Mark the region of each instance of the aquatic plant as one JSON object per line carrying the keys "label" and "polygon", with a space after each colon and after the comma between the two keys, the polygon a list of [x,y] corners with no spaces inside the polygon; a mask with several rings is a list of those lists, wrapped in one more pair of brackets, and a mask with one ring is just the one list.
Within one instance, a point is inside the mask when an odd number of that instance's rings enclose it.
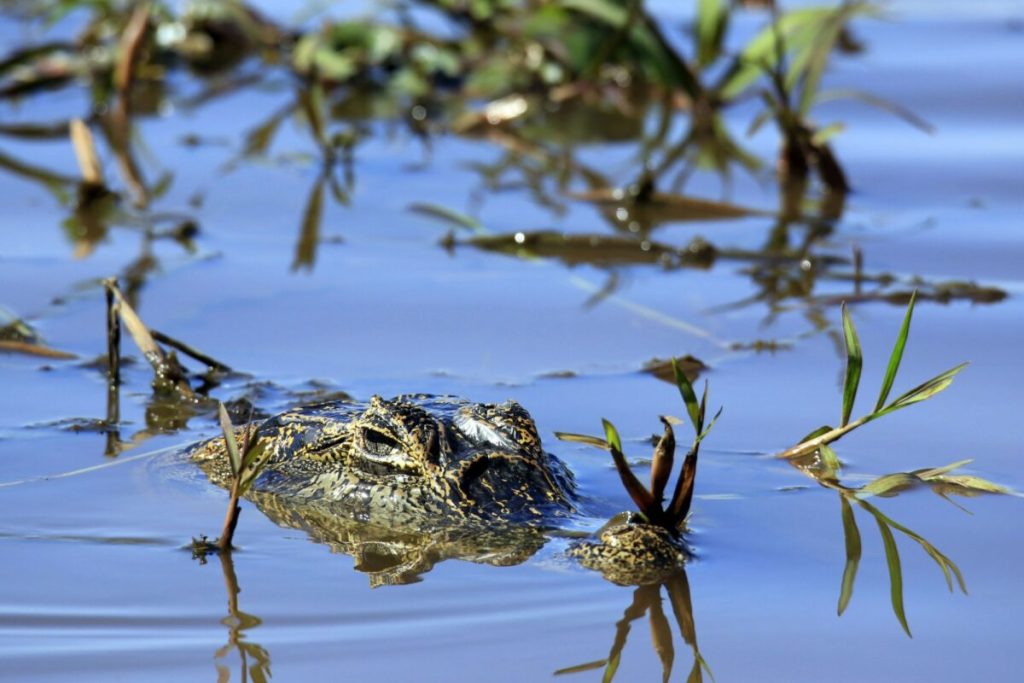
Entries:
{"label": "aquatic plant", "polygon": [[621,439],[615,426],[608,419],[602,419],[605,435],[604,439],[586,435],[561,432],[555,432],[558,439],[583,443],[610,451],[617,471],[624,487],[643,517],[649,522],[663,527],[677,535],[685,521],[692,503],[700,445],[722,413],[721,407],[705,427],[708,384],[705,380],[702,396],[698,399],[691,383],[676,360],[672,358],[672,367],[676,383],[694,431],[694,437],[680,469],[672,495],[666,506],[664,494],[672,473],[676,443],[671,418],[664,416],[659,418],[665,429],[655,447],[651,467],[650,488],[645,487],[632,471],[624,454]]}
{"label": "aquatic plant", "polygon": [[232,542],[241,511],[239,502],[251,486],[265,464],[267,453],[259,447],[255,424],[246,424],[240,431],[241,441],[238,440],[239,431],[234,426],[223,404],[218,402],[218,418],[226,448],[226,456],[229,462],[231,476],[229,490],[229,500],[221,532],[216,541],[208,542],[204,536],[193,538],[193,554],[200,556],[212,552],[225,553],[233,548]]}

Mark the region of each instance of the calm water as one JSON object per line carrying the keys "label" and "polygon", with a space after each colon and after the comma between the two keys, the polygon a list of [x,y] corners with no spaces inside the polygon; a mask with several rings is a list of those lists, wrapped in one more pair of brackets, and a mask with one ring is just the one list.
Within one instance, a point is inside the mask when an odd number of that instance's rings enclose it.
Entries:
{"label": "calm water", "polygon": [[[500,160],[502,149],[488,141],[441,136],[428,149],[405,131],[381,122],[356,150],[350,207],[326,199],[314,264],[295,266],[303,212],[319,178],[308,131],[286,119],[266,159],[224,165],[238,156],[241,136],[292,97],[287,80],[273,77],[197,108],[188,103],[202,85],[182,77],[161,115],[140,120],[143,168],[150,179],[169,171],[174,180],[153,211],[188,212],[201,226],[191,251],[167,240],[148,243],[139,228],[115,227],[86,254],[62,225],[70,213],[41,184],[0,172],[0,304],[32,324],[50,346],[92,359],[105,350],[102,278],[147,266],[137,302],[144,320],[268,384],[255,401],[270,412],[296,401],[291,393],[322,386],[361,398],[412,391],[460,394],[481,402],[514,398],[532,411],[548,448],[569,462],[599,516],[630,506],[603,454],[554,440],[553,430],[597,433],[601,416],[615,420],[633,455],[646,457],[657,414],[682,412],[675,388],[639,371],[650,358],[692,354],[709,363],[712,403],[726,408],[703,453],[690,537],[697,554],[681,583],[637,593],[570,564],[556,538],[525,563],[505,568],[454,560],[439,563],[416,584],[371,589],[350,558],[271,522],[246,503],[232,566],[196,563],[183,548],[193,535],[218,533],[226,496],[164,451],[216,432],[210,416],[198,416],[180,431],[143,436],[115,459],[104,456],[105,434],[64,429],[71,420],[105,416],[105,376],[85,363],[0,354],[0,680],[211,680],[268,662],[275,681],[319,680],[329,675],[357,680],[548,680],[555,671],[608,657],[622,613],[635,603],[666,616],[674,648],[673,680],[685,680],[694,664],[692,639],[716,681],[1013,680],[1023,668],[1020,614],[1024,604],[1022,499],[1006,495],[955,499],[967,513],[925,490],[873,501],[887,516],[924,537],[960,567],[970,593],[948,592],[940,570],[912,539],[897,533],[910,639],[893,614],[885,552],[873,517],[857,511],[864,553],[851,603],[841,618],[835,614],[845,558],[840,500],[786,464],[766,457],[838,415],[842,363],[834,331],[850,281],[819,279],[811,296],[771,300],[750,262],[721,260],[708,270],[524,260],[467,246],[441,248],[448,226],[408,209],[421,201],[473,214],[495,234],[538,229],[611,236],[609,220],[593,205],[554,193],[558,210],[543,206],[515,176],[495,190],[473,168]],[[848,122],[835,144],[855,187],[840,221],[815,253],[845,258],[859,246],[867,272],[976,283],[1008,293],[999,303],[920,302],[897,392],[965,359],[973,362],[946,394],[845,438],[838,450],[856,478],[974,458],[969,471],[1021,490],[1021,344],[1024,333],[1024,236],[1022,232],[1021,7],[1004,2],[972,15],[953,3],[893,3],[889,20],[858,24],[864,54],[835,61],[827,83],[887,96],[935,124],[932,136],[855,102],[822,106],[817,118]],[[775,219],[757,216],[727,221],[665,222],[650,239],[681,246],[700,234],[721,249],[760,250]],[[862,402],[873,396],[903,311],[900,305],[868,301],[852,307],[866,356]],[[726,190],[715,175],[697,173],[686,193],[772,212],[779,206],[775,182],[738,174]],[[71,88],[1,105],[0,123],[54,121],[83,113],[86,94]],[[662,665],[645,615],[631,624],[616,681],[661,680]],[[617,180],[635,174],[635,142],[581,141],[572,149],[577,159]],[[2,139],[2,153],[70,176],[77,173],[70,144]],[[125,368],[121,437],[147,430],[148,370],[139,362]],[[40,35],[9,18],[0,22],[5,47]],[[777,140],[768,130],[748,142],[759,157],[771,159]],[[778,340],[789,348],[761,353],[729,349],[759,339]],[[252,382],[237,377],[215,393],[224,400],[250,391]],[[615,273],[618,288],[594,305],[591,299]],[[741,107],[729,119],[742,132],[752,115]],[[603,665],[564,678],[599,681]]]}

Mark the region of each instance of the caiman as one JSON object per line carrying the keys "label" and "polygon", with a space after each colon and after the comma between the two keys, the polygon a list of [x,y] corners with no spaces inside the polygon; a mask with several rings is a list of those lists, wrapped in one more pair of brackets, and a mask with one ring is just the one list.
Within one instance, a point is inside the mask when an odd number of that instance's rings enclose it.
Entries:
{"label": "caiman", "polygon": [[[306,530],[313,538],[356,558],[356,568],[370,573],[373,585],[411,582],[442,559],[456,558],[501,565],[522,563],[543,546],[552,531],[564,527],[581,504],[571,471],[555,456],[544,451],[534,420],[519,403],[482,404],[451,397],[404,395],[387,401],[376,395],[367,403],[335,401],[297,408],[262,421],[253,431],[260,469],[247,496],[277,524]],[[649,583],[678,568],[686,556],[680,543],[662,528],[624,519],[605,526],[594,539],[573,542],[566,553],[618,583]],[[215,484],[227,487],[230,482],[230,467],[222,437],[199,444],[189,453]]]}

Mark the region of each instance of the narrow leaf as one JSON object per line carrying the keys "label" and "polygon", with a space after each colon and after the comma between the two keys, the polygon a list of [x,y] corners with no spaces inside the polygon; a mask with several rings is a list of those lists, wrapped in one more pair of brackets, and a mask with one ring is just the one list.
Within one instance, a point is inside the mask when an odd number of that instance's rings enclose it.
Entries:
{"label": "narrow leaf", "polygon": [[553,432],[557,438],[563,441],[579,443],[584,444],[605,450],[611,450],[608,442],[601,438],[588,435],[572,433],[560,432]]}
{"label": "narrow leaf", "polygon": [[829,476],[834,477],[842,467],[841,462],[836,452],[828,444],[823,444],[818,447],[819,456],[822,466],[826,469]]}
{"label": "narrow leaf", "polygon": [[685,458],[682,471],[677,482],[668,512],[668,521],[672,528],[678,528],[685,520],[692,502],[698,458],[697,446],[696,442]]}
{"label": "narrow leaf", "polygon": [[906,617],[903,602],[902,573],[898,550],[893,534],[885,522],[880,518],[876,516],[876,520],[883,540],[890,578],[890,588],[891,600],[894,612],[907,635],[912,637]]}
{"label": "narrow leaf", "polygon": [[843,330],[847,356],[847,361],[844,381],[842,417],[840,427],[847,426],[853,408],[861,374],[862,364],[862,353],[856,331],[845,302],[842,307]]}
{"label": "narrow leaf", "polygon": [[855,99],[876,107],[894,115],[922,131],[931,134],[936,130],[930,123],[902,106],[878,96],[858,90],[841,89],[820,92],[815,101],[821,103],[834,100],[845,99]]}
{"label": "narrow leaf", "polygon": [[798,442],[800,444],[805,443],[813,439],[823,435],[835,429],[827,424],[816,429],[805,436]]}
{"label": "narrow leaf", "polygon": [[711,421],[703,431],[696,437],[695,441],[695,445],[701,443],[711,430],[719,418],[725,408],[721,406],[713,417]]}
{"label": "narrow leaf", "polygon": [[661,516],[661,504],[656,504],[652,495],[637,478],[631,470],[621,449],[621,441],[615,428],[608,420],[603,420],[607,439],[616,468],[625,489],[640,511],[650,519],[655,520]]}
{"label": "narrow leaf", "polygon": [[692,385],[680,367],[675,358],[672,358],[672,365],[673,371],[679,391],[697,434],[701,432],[699,405],[694,391]]}
{"label": "narrow leaf", "polygon": [[908,336],[917,293],[916,288],[912,294],[895,344],[891,354],[878,400],[874,409],[875,413],[880,411],[884,405],[894,382],[903,354]]}
{"label": "narrow leaf", "polygon": [[966,459],[939,467],[914,470],[911,474],[916,476],[923,480],[929,480],[940,476],[971,463],[973,459]]}
{"label": "narrow leaf", "polygon": [[96,150],[94,139],[88,126],[80,119],[75,118],[70,121],[69,131],[72,143],[83,181],[90,184],[99,185],[103,184],[103,177],[102,170]]}
{"label": "narrow leaf", "polygon": [[218,407],[218,417],[225,441],[226,447],[230,461],[232,474],[237,477],[241,472],[241,459],[234,433],[234,428],[223,404],[219,402]]}
{"label": "narrow leaf", "polygon": [[606,436],[606,440],[611,449],[619,450],[621,452],[622,449],[621,440],[616,428],[614,426],[608,419],[602,419],[602,423]]}
{"label": "narrow leaf", "polygon": [[837,612],[841,616],[846,609],[851,598],[862,550],[861,539],[852,508],[845,496],[840,496],[846,553],[846,561],[842,578],[840,595]]}
{"label": "narrow leaf", "polygon": [[654,501],[661,503],[664,496],[664,491],[670,476],[674,462],[674,456],[676,445],[673,429],[669,421],[665,417],[660,417],[665,429],[654,451],[651,468],[651,493]]}
{"label": "narrow leaf", "polygon": [[1008,488],[977,476],[969,475],[955,475],[951,476],[938,476],[927,479],[931,483],[940,482],[957,486],[976,491],[1000,494],[1009,494],[1013,491]]}
{"label": "narrow leaf", "polygon": [[610,683],[612,682],[620,664],[621,652],[617,652],[609,659],[602,678],[602,683]]}
{"label": "narrow leaf", "polygon": [[606,666],[608,659],[601,659],[560,669],[553,672],[554,676],[577,673],[598,669]]}
{"label": "narrow leaf", "polygon": [[857,489],[856,494],[858,498],[862,499],[874,496],[883,496],[897,490],[909,487],[920,482],[918,477],[909,473],[895,473],[882,476]]}
{"label": "narrow leaf", "polygon": [[845,130],[845,125],[841,122],[837,122],[821,128],[814,132],[811,138],[811,144],[815,146],[820,146],[828,142],[829,140]]}
{"label": "narrow leaf", "polygon": [[425,203],[413,203],[407,208],[412,212],[431,217],[455,226],[456,227],[467,229],[479,234],[487,233],[484,226],[477,220],[467,215],[440,205]]}
{"label": "narrow leaf", "polygon": [[902,395],[893,401],[881,411],[874,413],[872,417],[879,417],[918,402],[928,399],[946,389],[952,383],[954,376],[964,369],[969,363],[965,362],[925,382]]}

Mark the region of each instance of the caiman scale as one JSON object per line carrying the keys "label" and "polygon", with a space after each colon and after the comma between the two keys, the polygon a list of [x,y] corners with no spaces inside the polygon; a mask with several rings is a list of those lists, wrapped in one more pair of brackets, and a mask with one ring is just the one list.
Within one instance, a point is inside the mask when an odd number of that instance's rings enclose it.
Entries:
{"label": "caiman scale", "polygon": [[[295,409],[264,420],[254,429],[255,445],[263,464],[248,495],[276,524],[307,530],[315,539],[356,558],[356,567],[370,573],[372,583],[403,583],[412,580],[441,560],[454,557],[493,564],[515,564],[526,560],[546,542],[545,530],[558,529],[577,509],[579,501],[572,472],[555,456],[544,451],[534,420],[519,403],[482,404],[451,397],[404,395],[387,401],[376,395],[367,403],[335,401]],[[606,526],[594,541],[573,543],[567,553],[617,583],[646,583],[679,566],[685,556],[675,541],[662,529],[629,521]],[[222,437],[200,444],[189,453],[214,483],[227,487],[231,477]]]}

